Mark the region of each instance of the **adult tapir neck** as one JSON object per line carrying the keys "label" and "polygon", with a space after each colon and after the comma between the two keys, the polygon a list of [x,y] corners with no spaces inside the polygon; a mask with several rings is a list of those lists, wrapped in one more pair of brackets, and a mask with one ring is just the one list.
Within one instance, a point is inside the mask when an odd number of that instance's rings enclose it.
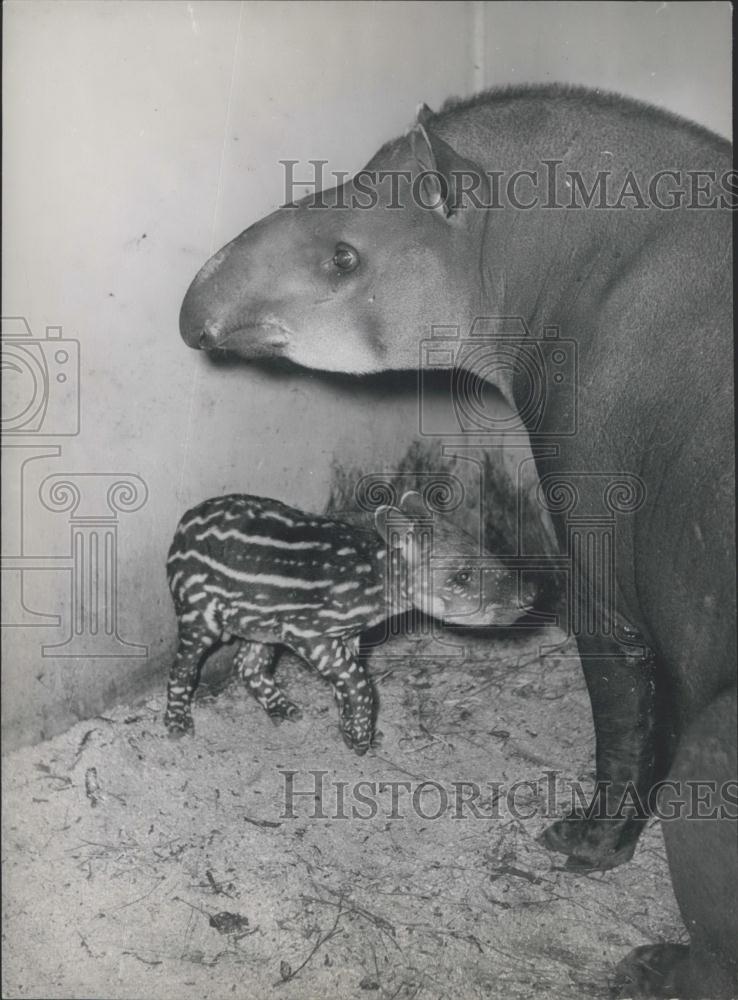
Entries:
{"label": "adult tapir neck", "polygon": [[[705,129],[636,102],[593,92],[546,87],[501,91],[456,104],[427,119],[427,125],[463,157],[480,165],[491,179],[482,253],[485,272],[478,301],[470,302],[470,312],[523,317],[535,336],[544,325],[559,325],[577,338],[580,351],[586,352],[593,337],[601,335],[593,319],[638,267],[644,270],[647,297],[665,304],[675,296],[674,274],[667,275],[670,248],[694,241],[703,248],[702,267],[713,283],[715,260],[723,260],[730,247],[730,196],[720,179],[730,181],[730,144]],[[699,298],[700,273],[690,275],[692,289]],[[649,256],[657,263],[648,282]],[[674,272],[678,271],[677,250],[671,256]],[[668,348],[675,349],[672,328]]]}
{"label": "adult tapir neck", "polygon": [[[644,438],[661,443],[660,460],[667,463],[677,424],[699,399],[700,418],[719,422],[733,374],[718,358],[729,356],[731,219],[730,214],[730,145],[708,131],[642,105],[587,93],[520,91],[453,106],[427,123],[462,156],[481,165],[492,179],[481,251],[483,273],[478,300],[469,302],[469,313],[523,318],[533,339],[552,328],[575,343],[578,356],[578,393],[601,396],[586,409],[602,425],[578,444],[578,459],[587,448],[589,462],[607,437],[609,460],[643,465]],[[529,429],[548,434],[562,422],[554,397],[537,425]],[[511,391],[520,410],[530,389],[527,376],[519,372]]]}

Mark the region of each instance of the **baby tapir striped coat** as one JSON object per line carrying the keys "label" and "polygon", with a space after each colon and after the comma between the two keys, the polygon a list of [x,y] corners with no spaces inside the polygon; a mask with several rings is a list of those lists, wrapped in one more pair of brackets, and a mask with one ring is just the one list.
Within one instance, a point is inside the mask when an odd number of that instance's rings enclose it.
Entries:
{"label": "baby tapir striped coat", "polygon": [[[375,514],[378,533],[331,518],[304,513],[273,499],[236,494],[209,499],[186,513],[179,524],[169,552],[166,570],[178,620],[178,650],[170,674],[165,722],[172,736],[193,729],[190,705],[204,655],[217,643],[235,636],[240,641],[234,659],[239,676],[274,721],[299,718],[299,709],[286,698],[272,676],[278,646],[291,648],[331,683],[339,708],[341,732],[346,743],[358,753],[364,753],[372,743],[375,709],[372,685],[357,655],[360,633],[387,618],[415,606],[453,621],[453,615],[472,615],[471,624],[510,621],[521,613],[515,577],[490,556],[481,555],[467,534],[445,524],[432,553],[453,557],[454,564],[430,573],[418,536],[419,517],[428,523],[428,514],[417,494],[405,495],[400,508],[382,507]],[[484,571],[492,576],[492,587],[479,584]]]}

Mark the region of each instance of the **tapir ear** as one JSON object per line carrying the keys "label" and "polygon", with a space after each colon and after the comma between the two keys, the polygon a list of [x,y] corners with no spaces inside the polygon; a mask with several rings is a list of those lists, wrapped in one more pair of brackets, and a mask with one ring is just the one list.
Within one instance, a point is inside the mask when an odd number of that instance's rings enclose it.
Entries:
{"label": "tapir ear", "polygon": [[416,123],[423,125],[427,124],[428,120],[434,116],[434,113],[428,105],[424,103],[420,103],[417,107],[416,112]]}
{"label": "tapir ear", "polygon": [[378,533],[384,540],[388,544],[395,548],[403,550],[407,547],[409,537],[414,533],[414,521],[406,512],[396,507],[388,505],[381,505],[375,512],[375,526]]}
{"label": "tapir ear", "polygon": [[426,208],[432,208],[446,218],[453,214],[454,210],[451,199],[451,192],[446,174],[440,170],[429,132],[420,121],[410,131],[409,136],[415,177],[423,178],[418,189],[413,183],[413,190]]}
{"label": "tapir ear", "polygon": [[429,115],[419,115],[417,123],[408,134],[415,177],[422,177],[419,194],[424,208],[432,208],[447,219],[464,217],[464,209],[489,204],[489,182],[484,171],[479,165],[457,153],[451,146],[434,133],[428,124]]}
{"label": "tapir ear", "polygon": [[404,493],[400,500],[400,508],[404,513],[421,517],[428,517],[430,512],[419,492],[414,490],[409,490]]}

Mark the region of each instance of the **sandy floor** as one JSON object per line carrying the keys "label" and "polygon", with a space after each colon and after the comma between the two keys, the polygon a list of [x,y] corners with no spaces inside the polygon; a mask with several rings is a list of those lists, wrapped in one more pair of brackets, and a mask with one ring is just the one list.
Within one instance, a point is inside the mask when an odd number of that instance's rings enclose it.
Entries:
{"label": "sandy floor", "polygon": [[[614,963],[636,944],[685,937],[669,884],[659,827],[649,826],[631,863],[609,873],[573,874],[535,841],[545,824],[546,799],[532,785],[519,788],[511,811],[509,786],[518,779],[539,782],[545,770],[559,769],[564,779],[591,778],[593,744],[587,699],[577,660],[556,653],[539,658],[540,634],[528,638],[442,647],[437,640],[400,638],[369,661],[381,696],[382,746],[361,759],[343,747],[329,688],[284,656],[277,675],[305,713],[301,722],[274,727],[247,694],[233,685],[214,696],[204,684],[195,707],[196,738],[171,742],[162,729],[163,696],[79,725],[52,741],[9,755],[4,762],[4,997],[205,998],[461,998],[605,998]],[[294,791],[313,788],[311,769],[326,771],[321,819],[313,795],[293,798],[293,817],[286,815],[284,770],[295,771]],[[465,806],[457,819],[454,781],[480,785],[479,818]],[[376,816],[366,819],[370,786],[353,787],[359,782],[410,782],[409,789],[395,785],[396,809],[392,810],[392,785],[374,793]],[[440,784],[417,791],[423,779]],[[336,783],[344,782],[342,810]],[[496,799],[500,815],[488,817]]]}

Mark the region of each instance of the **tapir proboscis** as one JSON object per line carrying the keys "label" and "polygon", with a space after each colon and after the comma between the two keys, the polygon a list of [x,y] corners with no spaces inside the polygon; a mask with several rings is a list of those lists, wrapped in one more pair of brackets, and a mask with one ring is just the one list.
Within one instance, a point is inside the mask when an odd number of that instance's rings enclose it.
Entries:
{"label": "tapir proboscis", "polygon": [[[244,358],[284,358],[308,368],[359,374],[420,367],[422,346],[439,326],[462,331],[456,350],[435,351],[434,367],[463,367],[467,345],[489,317],[518,317],[534,339],[547,327],[577,346],[576,409],[570,393],[558,391],[549,367],[543,371],[546,406],[529,407],[529,369],[510,360],[524,355],[526,340],[485,337],[483,372],[526,421],[541,481],[571,476],[583,514],[600,510],[603,478],[626,474],[639,485],[641,506],[619,524],[614,544],[615,581],[605,609],[585,551],[573,555],[573,596],[614,626],[576,633],[593,712],[598,789],[611,813],[569,815],[545,831],[546,846],[569,855],[571,867],[609,868],[630,859],[645,817],[616,810],[628,788],[651,803],[657,780],[734,779],[736,678],[731,210],[738,199],[729,143],[701,127],[638,102],[579,89],[531,87],[495,91],[445,105],[438,114],[423,106],[408,134],[385,145],[356,177],[334,190],[287,205],[243,232],[206,263],[189,288],[180,313],[181,336],[193,348],[232,351]],[[636,954],[621,967],[622,988],[631,995],[735,996],[737,972],[738,851],[728,792],[720,819],[698,820],[684,813],[663,825],[674,888],[690,934],[690,949],[663,944]],[[553,517],[563,552],[568,549],[566,517],[554,508]]]}

